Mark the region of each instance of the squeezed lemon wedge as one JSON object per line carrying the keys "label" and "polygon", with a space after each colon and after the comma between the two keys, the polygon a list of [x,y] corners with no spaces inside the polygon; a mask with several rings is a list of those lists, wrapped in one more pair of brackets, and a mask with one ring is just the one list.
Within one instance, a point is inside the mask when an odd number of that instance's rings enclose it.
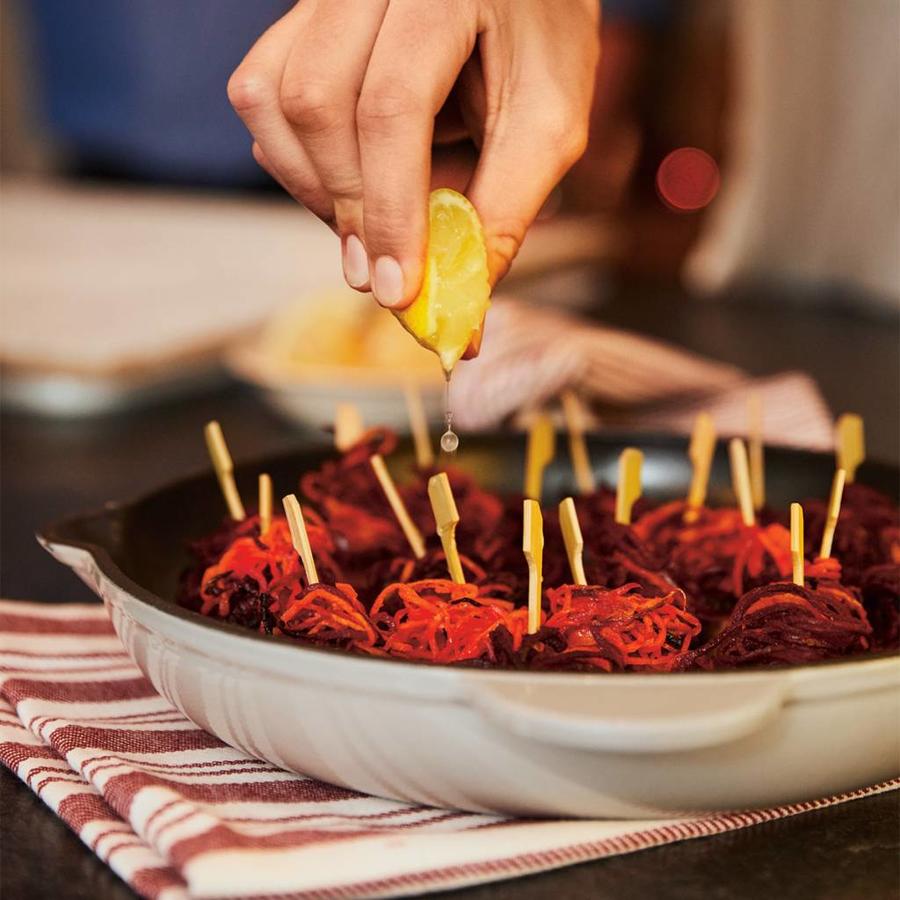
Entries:
{"label": "squeezed lemon wedge", "polygon": [[478,214],[470,202],[458,192],[444,188],[432,191],[429,201],[429,237],[423,283],[419,294],[409,307],[395,313],[400,322],[421,345],[437,354],[446,373],[450,372],[482,327],[485,314],[490,304],[490,288],[484,237]]}

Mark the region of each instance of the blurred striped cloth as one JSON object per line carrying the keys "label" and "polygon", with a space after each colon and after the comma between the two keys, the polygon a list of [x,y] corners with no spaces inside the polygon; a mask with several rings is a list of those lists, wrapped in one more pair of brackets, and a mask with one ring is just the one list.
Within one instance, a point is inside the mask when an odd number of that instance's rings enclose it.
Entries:
{"label": "blurred striped cloth", "polygon": [[478,358],[457,367],[452,383],[454,418],[460,427],[471,430],[492,428],[507,420],[518,421],[536,409],[555,406],[562,391],[573,390],[593,411],[593,426],[689,433],[696,413],[706,411],[713,415],[719,435],[741,435],[747,432],[748,400],[758,394],[764,411],[763,428],[766,442],[823,450],[833,447],[832,415],[813,380],[800,371],[755,379],[736,368],[633,333],[590,324],[554,309],[541,309],[510,299],[500,299],[490,309],[485,329],[488,337]]}

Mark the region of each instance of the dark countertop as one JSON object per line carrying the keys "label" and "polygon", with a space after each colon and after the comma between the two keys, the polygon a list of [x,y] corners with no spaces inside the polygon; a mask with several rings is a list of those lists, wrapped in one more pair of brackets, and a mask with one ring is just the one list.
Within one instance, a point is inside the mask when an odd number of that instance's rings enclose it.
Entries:
{"label": "dark countertop", "polygon": [[[207,464],[200,429],[209,418],[219,418],[237,460],[288,450],[302,441],[302,433],[267,410],[250,391],[231,385],[196,397],[115,416],[58,422],[9,412],[0,416],[0,551],[2,596],[45,600],[86,600],[94,597],[69,571],[51,561],[32,539],[35,528],[55,518],[139,493]],[[454,893],[458,898],[614,897],[623,900],[657,895],[681,898],[755,898],[766,895],[795,898],[897,897],[900,893],[900,806],[896,792],[743,830]],[[900,345],[896,318],[864,319],[837,309],[818,313],[789,303],[689,303],[677,295],[651,291],[621,298],[604,309],[607,321],[659,335],[762,374],[796,367],[813,373],[835,412],[852,409],[865,415],[870,454],[881,459],[897,460],[900,431]],[[116,900],[134,895],[14,777],[0,770],[0,897]]]}

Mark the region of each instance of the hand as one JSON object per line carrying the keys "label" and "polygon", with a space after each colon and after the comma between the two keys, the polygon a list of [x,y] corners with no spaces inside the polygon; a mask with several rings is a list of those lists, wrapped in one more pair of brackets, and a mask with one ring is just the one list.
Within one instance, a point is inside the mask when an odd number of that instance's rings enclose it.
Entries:
{"label": "hand", "polygon": [[484,225],[492,283],[503,277],[548,193],[584,150],[599,45],[598,0],[302,0],[259,39],[228,82],[229,99],[254,137],[253,157],[295,198],[332,226],[342,239],[344,276],[353,288],[373,291],[381,305],[402,309],[420,290],[427,237],[427,196],[432,185],[463,189],[478,211]]}

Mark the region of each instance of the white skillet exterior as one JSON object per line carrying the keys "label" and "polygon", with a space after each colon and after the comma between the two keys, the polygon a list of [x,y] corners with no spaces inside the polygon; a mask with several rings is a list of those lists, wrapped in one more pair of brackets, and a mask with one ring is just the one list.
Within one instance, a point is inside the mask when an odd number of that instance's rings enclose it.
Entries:
{"label": "white skillet exterior", "polygon": [[773,671],[655,675],[607,675],[506,672],[409,664],[312,649],[284,641],[266,640],[152,606],[113,581],[85,548],[43,541],[47,549],[100,595],[128,652],[158,690],[193,721],[231,745],[276,765],[367,793],[437,806],[520,815],[641,818],[708,810],[752,808],[817,798],[889,779],[900,773],[900,658],[881,658]]}

